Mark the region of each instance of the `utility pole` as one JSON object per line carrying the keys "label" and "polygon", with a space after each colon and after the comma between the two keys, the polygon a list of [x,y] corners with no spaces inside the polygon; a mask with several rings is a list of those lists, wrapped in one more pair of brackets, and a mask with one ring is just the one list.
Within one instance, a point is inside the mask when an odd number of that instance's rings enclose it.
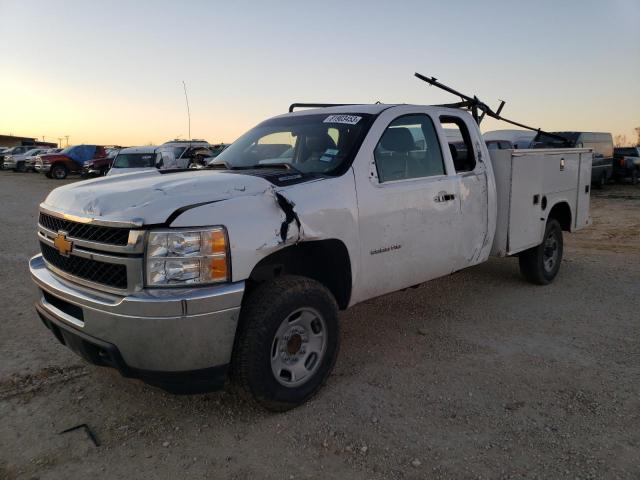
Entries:
{"label": "utility pole", "polygon": [[62,144],[62,137],[57,137],[58,143],[58,148],[61,148]]}
{"label": "utility pole", "polygon": [[66,135],[64,136],[66,140],[66,145],[68,148],[69,144],[69,135]]}

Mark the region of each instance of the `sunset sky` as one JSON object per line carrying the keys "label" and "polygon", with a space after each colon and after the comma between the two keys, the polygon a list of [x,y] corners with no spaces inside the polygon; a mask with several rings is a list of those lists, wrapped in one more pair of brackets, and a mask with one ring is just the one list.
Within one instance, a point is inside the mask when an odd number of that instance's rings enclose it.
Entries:
{"label": "sunset sky", "polygon": [[[347,103],[439,103],[457,100],[413,78],[415,71],[437,78],[492,105],[506,99],[505,116],[548,130],[606,131],[635,138],[634,127],[640,126],[640,0],[515,2],[511,1],[297,1],[249,2],[147,1],[125,2],[0,0],[0,134],[43,137],[50,142],[69,134],[69,142],[130,145],[156,143],[188,135],[182,80],[187,84],[192,115],[192,137],[228,143],[266,117],[285,112],[292,101]],[[482,130],[510,127],[486,121]]]}

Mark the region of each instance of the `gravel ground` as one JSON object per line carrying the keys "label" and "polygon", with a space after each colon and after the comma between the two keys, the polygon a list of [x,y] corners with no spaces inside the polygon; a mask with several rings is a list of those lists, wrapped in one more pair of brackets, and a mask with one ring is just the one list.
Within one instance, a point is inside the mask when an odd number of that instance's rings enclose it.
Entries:
{"label": "gravel ground", "polygon": [[[592,204],[594,227],[566,237],[565,258],[559,277],[552,286],[539,287],[523,282],[514,259],[493,259],[485,264],[413,289],[365,302],[340,315],[343,323],[342,351],[326,387],[308,404],[284,414],[271,414],[254,407],[236,390],[198,396],[172,396],[109,371],[88,365],[62,346],[39,322],[32,305],[37,297],[28,275],[27,261],[37,250],[35,231],[37,205],[51,188],[61,184],[41,175],[0,172],[1,231],[2,329],[0,343],[0,478],[217,478],[247,479],[366,478],[640,478],[640,187],[614,186],[595,192]],[[82,429],[59,435],[62,430],[86,422],[101,444],[96,447]]]}

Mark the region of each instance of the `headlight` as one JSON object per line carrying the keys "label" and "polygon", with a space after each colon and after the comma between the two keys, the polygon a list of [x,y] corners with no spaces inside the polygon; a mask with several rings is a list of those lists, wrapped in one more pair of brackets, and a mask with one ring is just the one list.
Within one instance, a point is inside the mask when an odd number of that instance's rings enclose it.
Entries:
{"label": "headlight", "polygon": [[228,244],[226,231],[222,226],[208,229],[188,231],[181,230],[171,231],[151,231],[148,236],[146,254],[146,286],[176,286],[224,282],[229,280],[229,269]]}

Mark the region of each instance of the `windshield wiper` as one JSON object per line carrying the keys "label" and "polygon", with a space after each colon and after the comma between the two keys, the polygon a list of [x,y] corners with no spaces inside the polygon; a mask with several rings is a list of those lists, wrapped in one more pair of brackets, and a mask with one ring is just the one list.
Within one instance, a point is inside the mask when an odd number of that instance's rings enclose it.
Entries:
{"label": "windshield wiper", "polygon": [[208,163],[206,167],[207,168],[212,169],[216,169],[231,170],[235,167],[233,167],[225,161],[215,161],[217,162]]}
{"label": "windshield wiper", "polygon": [[271,163],[257,164],[247,167],[242,167],[249,169],[267,169],[271,168],[278,169],[285,169],[294,171],[298,173],[302,173],[297,168],[293,167],[290,163],[284,162],[278,162],[276,163]]}
{"label": "windshield wiper", "polygon": [[231,165],[225,161],[219,161],[209,164],[208,164],[207,168],[215,169],[234,170],[270,169],[283,169],[290,170],[297,173],[304,173],[299,170],[290,164],[286,162],[271,163],[257,164],[246,166],[237,166]]}

